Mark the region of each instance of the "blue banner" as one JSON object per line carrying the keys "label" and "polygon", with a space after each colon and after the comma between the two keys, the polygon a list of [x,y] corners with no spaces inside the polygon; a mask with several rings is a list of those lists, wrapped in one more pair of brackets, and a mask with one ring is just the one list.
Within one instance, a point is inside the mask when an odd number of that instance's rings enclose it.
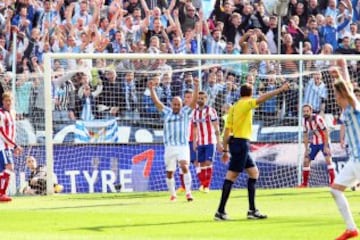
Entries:
{"label": "blue banner", "polygon": [[[164,148],[162,144],[140,144],[132,145],[110,144],[86,144],[70,145],[62,144],[54,146],[54,170],[60,184],[64,185],[64,192],[69,193],[115,192],[119,190],[124,192],[139,191],[158,191],[167,190],[165,179],[164,152]],[[260,177],[258,181],[258,186],[262,188],[289,187],[297,186],[298,173],[296,159],[295,155],[284,155],[294,157],[291,159],[284,159],[283,154],[277,154],[286,149],[291,149],[292,144],[279,144],[273,145],[265,144],[252,144],[252,155],[256,161],[260,171]],[[323,159],[318,159],[312,165],[312,171],[313,177],[310,176],[310,184],[313,186],[328,186],[327,167]],[[211,183],[211,189],[221,189],[228,166],[220,161],[220,156],[218,153],[213,164],[213,177]],[[38,160],[40,164],[45,164],[44,147],[32,147],[31,152]],[[16,163],[16,170],[17,176],[23,174],[28,175],[27,171],[25,167],[23,159],[19,159]],[[346,160],[346,156],[335,156],[333,159],[336,165],[337,170],[342,167]],[[235,187],[246,187],[247,181],[247,176],[244,172],[235,184]],[[193,165],[191,165],[191,170],[193,181],[193,189],[197,189],[199,185]],[[18,189],[22,184],[21,179],[17,178]],[[179,183],[178,174],[176,174],[176,178],[177,186]],[[276,149],[275,155],[270,149]]]}

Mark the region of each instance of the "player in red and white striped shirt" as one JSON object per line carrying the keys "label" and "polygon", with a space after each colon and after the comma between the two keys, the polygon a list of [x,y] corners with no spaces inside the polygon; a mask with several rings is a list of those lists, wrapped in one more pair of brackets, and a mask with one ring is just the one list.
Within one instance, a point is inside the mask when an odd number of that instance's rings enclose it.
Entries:
{"label": "player in red and white striped shirt", "polygon": [[222,151],[222,147],[220,139],[219,122],[217,114],[215,109],[207,105],[206,106],[207,98],[207,94],[200,90],[198,100],[198,106],[195,110],[193,115],[194,131],[194,137],[193,146],[197,151],[198,161],[200,164],[201,172],[200,170],[199,178],[201,185],[200,189],[207,193],[209,190],[209,186],[211,181],[212,173],[212,162],[215,156],[215,146],[217,147],[218,151]]}
{"label": "player in red and white striped shirt", "polygon": [[14,164],[13,155],[17,156],[23,152],[22,148],[15,143],[15,115],[12,111],[12,94],[9,92],[5,92],[2,96],[2,100],[3,106],[0,110],[0,201],[11,201],[11,198],[6,195],[6,193],[9,183],[10,179],[10,175],[13,170],[13,162]]}
{"label": "player in red and white striped shirt", "polygon": [[[330,186],[333,182],[335,177],[335,172],[332,163],[330,148],[330,141],[328,131],[324,120],[321,116],[317,114],[313,114],[312,106],[306,103],[303,107],[303,113],[304,121],[303,119],[304,135],[305,155],[304,159],[303,168],[303,181],[300,187],[307,187],[310,173],[310,161],[314,160],[319,151],[322,151],[326,161],[328,168]],[[312,140],[309,146],[309,133],[312,133]]]}

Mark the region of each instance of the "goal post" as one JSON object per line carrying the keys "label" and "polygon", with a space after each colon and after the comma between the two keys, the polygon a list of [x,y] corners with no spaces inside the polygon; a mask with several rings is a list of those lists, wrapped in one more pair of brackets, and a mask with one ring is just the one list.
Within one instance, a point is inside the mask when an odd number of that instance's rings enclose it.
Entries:
{"label": "goal post", "polygon": [[[109,71],[115,71],[121,81],[129,71],[135,74],[136,81],[141,82],[141,92],[136,92],[139,98],[146,90],[146,83],[151,76],[160,74],[162,78],[164,73],[171,71],[173,75],[177,74],[183,81],[186,73],[191,72],[193,76],[201,78],[203,85],[207,84],[210,69],[219,68],[223,75],[234,75],[237,87],[245,81],[253,64],[259,70],[259,63],[266,61],[272,62],[276,69],[272,69],[271,74],[275,74],[277,79],[283,78],[292,82],[292,92],[278,100],[281,106],[277,113],[265,115],[259,110],[254,117],[254,131],[256,136],[253,146],[253,156],[257,161],[261,172],[259,182],[263,188],[280,187],[289,187],[297,185],[301,179],[301,168],[303,153],[301,117],[301,105],[303,93],[303,75],[309,79],[311,74],[316,71],[320,71],[325,78],[329,77],[327,73],[328,63],[324,68],[307,67],[306,63],[318,61],[329,62],[344,59],[351,61],[360,61],[360,56],[354,55],[235,55],[221,55],[141,54],[96,54],[46,53],[44,57],[44,81],[45,113],[44,117],[45,127],[45,149],[47,172],[47,194],[53,194],[53,173],[57,171],[56,166],[66,167],[68,171],[66,176],[62,175],[60,183],[65,185],[65,192],[77,192],[76,188],[87,188],[78,191],[80,192],[113,191],[120,186],[111,187],[111,181],[126,186],[127,173],[132,172],[132,191],[150,191],[165,190],[163,182],[165,178],[164,167],[159,167],[163,157],[161,119],[154,115],[147,115],[146,122],[142,115],[144,106],[142,102],[138,103],[136,114],[132,113],[128,116],[118,114],[115,118],[118,139],[111,143],[96,143],[82,139],[77,142],[66,143],[70,148],[59,145],[57,150],[53,148],[61,141],[53,139],[62,137],[54,131],[53,112],[53,105],[54,99],[53,92],[54,62],[63,62],[71,60],[75,62],[84,61],[89,61],[91,66],[95,66],[96,59],[109,64],[103,67],[102,75]],[[166,60],[176,63],[171,70],[139,68],[135,65],[135,70],[124,67],[125,63],[119,68],[117,64],[122,61],[127,61],[136,65],[131,61],[153,62],[151,61]],[[219,153],[214,163],[214,174],[212,186],[219,189],[227,166],[219,162]],[[319,159],[314,171],[313,180],[313,186],[321,186],[326,184],[326,175],[324,171],[323,158]],[[81,125],[86,128],[88,123],[77,123],[70,126],[65,126],[61,131],[75,133]],[[335,151],[339,158],[345,158],[338,147],[338,137],[334,137],[336,145]],[[286,72],[285,70],[289,61],[295,62],[296,69]],[[260,83],[268,78],[268,74],[258,73],[255,77],[261,79]],[[64,72],[83,72],[83,68],[79,67],[71,70],[64,68]],[[220,117],[222,106],[216,99],[214,103]],[[69,150],[74,159],[54,159],[62,155],[69,158]],[[111,128],[111,123],[102,121],[103,129]],[[194,186],[197,187],[195,171],[192,167]],[[107,156],[108,163],[102,162],[101,155]],[[77,169],[76,164],[92,165]],[[339,126],[333,125],[330,129],[338,131]],[[86,66],[88,73],[92,74],[92,67]],[[81,174],[83,179],[81,185],[77,179]],[[157,170],[148,162],[156,163]],[[226,82],[222,81],[222,87],[226,89]],[[90,159],[81,163],[82,157]],[[243,183],[239,183],[235,186],[244,187]],[[175,65],[183,61],[187,64]],[[121,139],[126,134],[127,140]],[[247,71],[240,71],[241,67]],[[95,136],[101,133],[94,132]],[[111,171],[116,172],[114,177]],[[328,122],[332,120],[330,115]],[[111,112],[113,108],[107,109]],[[126,169],[130,171],[120,171]]]}

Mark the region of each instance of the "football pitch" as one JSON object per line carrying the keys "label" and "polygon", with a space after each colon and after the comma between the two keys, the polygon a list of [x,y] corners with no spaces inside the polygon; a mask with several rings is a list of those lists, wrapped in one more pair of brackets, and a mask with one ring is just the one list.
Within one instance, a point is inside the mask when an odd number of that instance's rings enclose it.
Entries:
{"label": "football pitch", "polygon": [[[333,239],[343,231],[345,227],[328,188],[313,188],[309,189],[274,189],[268,190],[258,189],[257,206],[263,213],[268,214],[269,218],[265,220],[246,220],[247,204],[247,191],[243,189],[232,190],[227,208],[231,221],[219,222],[213,220],[220,196],[220,191],[212,191],[207,194],[195,190],[193,202],[186,202],[184,194],[178,194],[177,202],[170,202],[168,192],[136,193],[86,194],[25,197],[14,197],[13,202],[0,204],[1,221],[0,228],[1,239],[20,240],[24,239],[39,240],[60,239],[64,240],[81,239],[87,240],[100,239],[233,239],[288,239]],[[360,226],[360,196],[359,192],[346,191],[356,223]]]}

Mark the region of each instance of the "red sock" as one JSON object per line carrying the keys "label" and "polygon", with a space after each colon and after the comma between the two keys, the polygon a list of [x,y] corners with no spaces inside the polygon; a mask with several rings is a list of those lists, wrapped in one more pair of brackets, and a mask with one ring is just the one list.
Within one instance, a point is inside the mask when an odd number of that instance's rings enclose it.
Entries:
{"label": "red sock", "polygon": [[334,181],[335,177],[335,173],[334,168],[328,168],[329,179],[330,181],[330,185],[332,185]]}
{"label": "red sock", "polygon": [[303,169],[303,185],[308,186],[308,182],[310,173],[310,169]]}
{"label": "red sock", "polygon": [[184,175],[182,174],[180,174],[180,183],[182,188],[185,189],[184,179]]}
{"label": "red sock", "polygon": [[206,170],[206,182],[204,186],[205,187],[209,188],[211,182],[212,174],[212,166],[209,166]]}
{"label": "red sock", "polygon": [[5,195],[9,184],[10,178],[10,174],[6,172],[3,172],[1,176],[0,174],[0,195]]}
{"label": "red sock", "polygon": [[201,168],[200,174],[199,175],[200,185],[205,186],[206,182],[205,184],[206,178],[206,169]]}

